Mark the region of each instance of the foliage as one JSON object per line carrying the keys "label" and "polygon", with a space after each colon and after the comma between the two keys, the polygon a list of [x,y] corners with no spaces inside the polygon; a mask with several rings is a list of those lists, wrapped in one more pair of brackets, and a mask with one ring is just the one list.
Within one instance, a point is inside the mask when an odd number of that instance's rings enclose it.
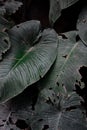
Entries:
{"label": "foliage", "polygon": [[[8,33],[8,34],[10,38],[11,46],[10,52],[7,53],[9,54],[4,55],[4,59],[3,57],[2,60],[0,64],[0,84],[1,82],[0,89],[0,95],[1,93],[0,101],[4,101],[15,96],[24,90],[25,88],[34,83],[44,76],[50,68],[54,61],[56,57],[57,51],[57,46],[58,40],[57,35],[55,31],[51,29],[47,29],[42,32],[41,31],[40,25],[39,21],[29,21],[31,22],[26,22],[16,26],[11,29]],[[1,54],[7,49],[5,48],[4,47]],[[4,42],[6,38],[3,38]]]}
{"label": "foliage", "polygon": [[87,34],[87,27],[86,29],[87,23],[87,6],[85,5],[80,14],[79,17],[77,24],[77,28],[79,32],[79,35],[84,44],[87,45],[87,36],[86,38]]}
{"label": "foliage", "polygon": [[[84,104],[87,95],[80,92],[87,88],[87,61],[86,57],[87,53],[87,9],[83,6],[81,11],[78,17],[76,28],[79,30],[75,30],[67,32],[63,32],[58,34],[53,28],[49,28],[43,29],[43,28],[38,20],[24,21],[20,24],[16,24],[12,17],[11,13],[15,13],[22,4],[23,3],[13,0],[5,0],[7,1],[2,0],[0,3],[0,130],[45,130],[87,130],[86,110]],[[50,0],[49,17],[49,21],[50,25],[54,24],[61,14],[61,11],[64,10],[74,4],[80,0],[70,0],[66,1],[60,0]]]}
{"label": "foliage", "polygon": [[0,15],[4,15],[5,13],[10,14],[15,13],[22,4],[23,3],[13,0],[1,0],[0,3]]}
{"label": "foliage", "polygon": [[50,5],[49,18],[51,24],[54,24],[61,14],[61,10],[66,8],[72,5],[78,1],[80,0],[50,0]]}

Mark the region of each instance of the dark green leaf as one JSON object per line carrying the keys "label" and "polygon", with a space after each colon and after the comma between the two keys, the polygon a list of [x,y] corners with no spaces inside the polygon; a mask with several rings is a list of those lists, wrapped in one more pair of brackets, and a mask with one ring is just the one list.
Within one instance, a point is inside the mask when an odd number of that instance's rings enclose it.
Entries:
{"label": "dark green leaf", "polygon": [[34,83],[40,79],[45,75],[52,65],[55,60],[57,53],[58,37],[56,33],[53,29],[47,29],[42,32],[41,33],[40,22],[38,21],[29,21],[24,23],[23,23],[12,28],[9,32],[10,39],[11,43],[11,49],[8,53],[4,58],[2,62],[0,62],[0,102],[2,102],[7,100],[17,95],[22,92],[25,88]]}

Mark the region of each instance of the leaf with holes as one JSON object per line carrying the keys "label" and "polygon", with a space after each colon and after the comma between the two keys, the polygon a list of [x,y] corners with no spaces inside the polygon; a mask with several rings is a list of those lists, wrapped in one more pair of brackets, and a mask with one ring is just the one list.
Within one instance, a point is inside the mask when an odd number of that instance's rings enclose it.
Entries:
{"label": "leaf with holes", "polygon": [[79,16],[77,23],[77,27],[79,35],[84,44],[87,46],[87,6],[83,7],[83,8]]}
{"label": "leaf with holes", "polygon": [[[77,32],[73,31],[75,32],[70,32],[62,34],[61,35],[59,42],[58,51],[57,59],[55,63],[47,74],[42,80],[40,84],[44,88],[46,87],[47,89],[43,89],[44,92],[43,93],[42,91],[43,97],[45,93],[45,96],[46,98],[50,96],[51,98],[53,97],[52,94],[51,90],[53,90],[58,94],[59,92],[64,94],[69,93],[70,93],[77,88],[74,87],[77,85],[81,87],[83,87],[85,86],[85,82],[83,85],[82,79],[81,81],[82,77],[80,73],[81,66],[82,67],[84,66],[87,67],[87,58],[86,60],[87,52],[87,47],[83,44],[81,40],[78,40],[78,38]],[[76,42],[77,39],[78,41]]]}
{"label": "leaf with holes", "polygon": [[22,3],[14,0],[5,0],[7,1],[2,0],[0,3],[0,15],[4,15],[5,13],[10,14],[14,13],[19,9],[17,8],[21,7]]}
{"label": "leaf with holes", "polygon": [[[29,103],[29,99],[28,101],[26,96],[24,99],[23,92],[21,96],[20,94],[20,98],[18,97],[15,98],[12,103],[8,104],[9,105],[5,104],[0,106],[0,130],[7,129],[5,130],[10,130],[10,128],[15,129],[13,130],[25,129],[40,130],[46,130],[44,129],[51,130],[78,130],[76,129],[83,130],[81,129],[86,130],[87,128],[86,122],[85,111],[81,109],[81,106],[80,101],[82,100],[77,94],[73,93],[71,95],[63,96],[57,97],[56,94],[54,95],[55,99],[54,103],[50,101],[50,99],[46,101],[40,94],[37,102],[35,106],[35,110],[32,110],[31,103]],[[11,109],[11,111],[9,111],[9,106]],[[2,116],[3,115],[5,116]]]}
{"label": "leaf with holes", "polygon": [[6,101],[22,92],[25,88],[34,83],[40,79],[45,75],[52,65],[56,58],[57,53],[58,37],[56,32],[52,29],[47,29],[43,31],[41,31],[41,26],[39,21],[35,21],[31,20],[33,21],[28,21],[24,23],[18,25],[12,28],[8,33],[11,43],[11,48],[9,52],[8,50],[8,53],[0,63],[0,102],[2,102]]}
{"label": "leaf with holes", "polygon": [[50,5],[49,18],[51,24],[54,24],[61,14],[61,10],[67,8],[72,5],[76,3],[76,2],[80,0],[50,0]]}

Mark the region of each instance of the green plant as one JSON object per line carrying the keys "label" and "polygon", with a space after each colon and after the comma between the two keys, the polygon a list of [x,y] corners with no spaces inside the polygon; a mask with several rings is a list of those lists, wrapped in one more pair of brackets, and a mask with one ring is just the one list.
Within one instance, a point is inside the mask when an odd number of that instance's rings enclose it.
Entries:
{"label": "green plant", "polygon": [[[16,10],[24,1],[19,2],[12,0],[11,1],[7,0],[6,1],[2,0],[0,4],[0,130],[61,130],[87,130],[86,111],[86,107],[84,107],[86,100],[87,95],[82,92],[87,88],[87,58],[86,60],[87,52],[87,8],[84,6],[78,18],[77,23],[77,30],[67,32],[58,34],[53,28],[43,29],[39,21],[35,20],[26,21],[22,23],[16,25],[15,21],[12,18],[12,13],[16,12]],[[52,27],[61,14],[61,11],[75,3],[80,0],[70,0],[66,1],[60,0],[50,0],[49,17],[49,22]]]}

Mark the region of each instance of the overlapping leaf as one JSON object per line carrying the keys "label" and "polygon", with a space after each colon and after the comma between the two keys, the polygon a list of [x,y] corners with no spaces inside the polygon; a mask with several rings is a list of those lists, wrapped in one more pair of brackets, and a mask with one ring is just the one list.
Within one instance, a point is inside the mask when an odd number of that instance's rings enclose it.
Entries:
{"label": "overlapping leaf", "polygon": [[[82,84],[81,78],[82,78],[79,71],[80,71],[81,67],[85,66],[86,68],[87,66],[87,58],[86,60],[87,52],[87,48],[80,40],[76,42],[77,36],[76,37],[76,32],[71,32],[63,34],[59,41],[58,52],[57,59],[55,63],[52,67],[51,69],[45,77],[41,82],[41,86],[46,87],[47,87],[47,89],[43,89],[42,94],[45,95],[46,98],[49,97],[53,98],[51,90],[54,90],[58,95],[59,91],[64,94],[69,93],[71,93],[74,89],[75,91],[75,84],[77,84],[81,87],[83,87],[83,82]],[[65,37],[64,40],[62,37]]]}
{"label": "overlapping leaf", "polygon": [[[35,106],[35,110],[30,109],[32,108],[31,105],[27,99],[28,98],[23,96],[23,95],[24,94],[20,95],[20,99],[17,99],[16,97],[16,101],[13,101],[13,104],[5,104],[0,106],[0,130],[6,129],[7,130],[13,129],[15,130],[19,130],[24,128],[24,129],[41,130],[45,129],[52,130],[59,130],[57,129],[64,130],[78,130],[76,129],[82,130],[86,130],[87,128],[86,118],[83,110],[81,110],[80,105],[81,98],[77,95],[74,93],[72,93],[72,94],[65,97],[60,96],[59,98],[55,96],[55,100],[54,102],[50,102],[50,100],[47,101],[40,95],[37,102]],[[9,108],[10,106],[11,110],[9,110]],[[21,122],[21,120],[23,124],[20,124]],[[18,123],[16,122],[19,122],[19,125]],[[22,125],[25,124],[27,125]],[[22,95],[23,97],[21,97]],[[15,104],[15,108],[14,106]]]}
{"label": "overlapping leaf", "polygon": [[61,14],[61,10],[66,8],[76,3],[78,0],[50,0],[50,5],[49,18],[51,24],[54,24],[57,19],[58,19]]}
{"label": "overlapping leaf", "polygon": [[22,92],[25,88],[39,80],[42,77],[46,74],[55,60],[57,53],[58,37],[56,33],[53,29],[47,29],[42,32],[41,33],[40,22],[38,21],[30,21],[23,23],[12,28],[9,32],[10,39],[11,43],[11,49],[8,53],[4,58],[2,62],[0,62],[0,102],[6,101],[7,100],[13,97]]}
{"label": "overlapping leaf", "polygon": [[77,23],[77,27],[79,34],[79,35],[81,39],[87,47],[87,6],[86,6],[84,7],[83,8],[79,16]]}

